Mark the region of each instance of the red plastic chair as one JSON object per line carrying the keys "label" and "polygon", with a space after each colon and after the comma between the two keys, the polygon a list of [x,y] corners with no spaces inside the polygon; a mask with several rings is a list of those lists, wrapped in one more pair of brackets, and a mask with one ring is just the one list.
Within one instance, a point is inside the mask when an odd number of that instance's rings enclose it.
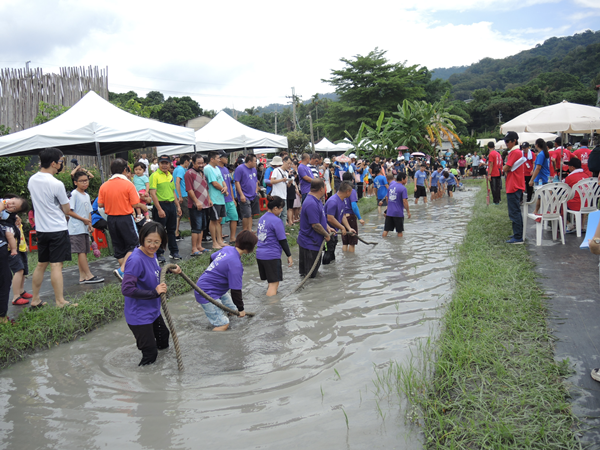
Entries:
{"label": "red plastic chair", "polygon": [[[29,250],[31,251],[36,250],[38,249],[37,242],[37,234],[35,230],[30,230],[29,235]],[[33,237],[35,234],[35,239]],[[35,244],[34,243],[35,240]]]}
{"label": "red plastic chair", "polygon": [[267,205],[267,198],[260,197],[259,199],[259,203],[260,211],[266,211],[268,210]]}

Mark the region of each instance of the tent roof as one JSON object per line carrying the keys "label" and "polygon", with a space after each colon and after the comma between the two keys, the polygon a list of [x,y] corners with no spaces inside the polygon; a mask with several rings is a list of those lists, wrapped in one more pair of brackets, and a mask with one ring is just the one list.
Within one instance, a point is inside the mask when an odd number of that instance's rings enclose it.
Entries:
{"label": "tent roof", "polygon": [[56,147],[68,154],[85,155],[96,155],[96,141],[100,144],[101,154],[108,154],[133,149],[166,145],[195,143],[193,129],[163,123],[130,114],[113,105],[99,96],[91,90],[69,110],[49,122],[15,133],[0,137],[0,156],[36,154],[42,149],[49,147]]}
{"label": "tent roof", "polygon": [[[288,148],[288,144],[287,137],[261,131],[247,126],[234,119],[225,112],[221,110],[207,125],[195,132],[195,139],[196,151],[201,152],[221,150],[233,150],[247,148]],[[171,146],[158,149],[158,155],[168,155],[188,153],[193,152],[193,147],[187,146]]]}
{"label": "tent roof", "polygon": [[315,144],[315,150],[318,151],[324,152],[335,151],[339,151],[339,149],[335,147],[337,146],[331,142],[326,138],[324,138],[317,144]]}

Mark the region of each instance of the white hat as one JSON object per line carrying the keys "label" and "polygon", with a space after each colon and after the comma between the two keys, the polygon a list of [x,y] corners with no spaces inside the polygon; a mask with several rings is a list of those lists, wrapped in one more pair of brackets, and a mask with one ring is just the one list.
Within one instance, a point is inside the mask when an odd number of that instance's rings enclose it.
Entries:
{"label": "white hat", "polygon": [[276,156],[272,159],[271,164],[271,166],[281,166],[283,163],[282,159],[280,156]]}
{"label": "white hat", "polygon": [[350,159],[356,159],[356,155],[353,153],[352,152],[349,156]]}
{"label": "white hat", "polygon": [[324,163],[329,164],[331,163],[331,160],[329,158],[325,158],[324,161]]}

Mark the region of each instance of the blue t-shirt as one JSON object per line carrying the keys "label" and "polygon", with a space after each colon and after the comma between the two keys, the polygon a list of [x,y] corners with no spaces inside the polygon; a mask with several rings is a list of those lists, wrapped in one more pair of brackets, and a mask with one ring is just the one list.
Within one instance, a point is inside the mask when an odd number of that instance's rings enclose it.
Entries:
{"label": "blue t-shirt", "polygon": [[450,186],[455,185],[457,184],[455,176],[451,173],[447,173],[449,174],[449,176],[446,180],[447,185]]}
{"label": "blue t-shirt", "polygon": [[[137,278],[136,288],[149,291],[156,289],[160,281],[160,267],[155,256],[150,257],[145,254],[137,247],[126,261],[124,274]],[[125,296],[125,300],[124,313],[127,323],[131,325],[144,325],[153,323],[160,314],[160,308],[161,306],[160,297],[153,299],[138,299]]]}
{"label": "blue t-shirt", "polygon": [[308,194],[301,208],[300,223],[300,229],[297,241],[298,245],[309,250],[318,251],[325,237],[318,233],[312,228],[312,224],[320,223],[326,231],[327,229],[327,219],[323,205],[320,200],[313,195]]}
{"label": "blue t-shirt", "polygon": [[270,182],[271,175],[273,171],[273,167],[269,166],[265,171],[265,173],[263,183],[265,187],[266,185],[266,190],[267,194],[271,194],[272,190],[272,185]]}
{"label": "blue t-shirt", "polygon": [[[337,221],[341,223],[344,212],[345,205],[343,200],[339,197],[337,193],[336,193],[327,200],[325,205],[325,209],[326,215],[332,215]],[[338,228],[331,225],[334,228],[338,229]]]}
{"label": "blue t-shirt", "polygon": [[[177,178],[181,178],[180,184],[181,196],[185,199],[188,195],[186,189],[184,177],[186,172],[186,170],[182,165],[178,165],[174,170],[173,174],[174,182],[175,186],[177,185]],[[177,191],[176,186],[175,188],[175,192],[177,195]]]}
{"label": "blue t-shirt", "polygon": [[281,219],[270,212],[266,212],[260,219],[257,226],[257,235],[258,239],[256,253],[256,259],[265,260],[279,260],[281,257],[282,249],[279,241],[286,239],[285,229],[281,220]]}
{"label": "blue t-shirt", "polygon": [[233,192],[232,185],[232,178],[228,168],[224,167],[218,166],[221,172],[228,191],[228,195],[224,197],[225,202],[232,202],[233,200],[232,195],[234,191]]}
{"label": "blue t-shirt", "polygon": [[388,187],[387,189],[386,187],[387,183],[387,179],[386,176],[382,175],[377,175],[373,181],[374,185],[377,189],[377,200],[381,200],[387,196]]}
{"label": "blue t-shirt", "polygon": [[438,182],[441,175],[436,169],[432,174],[431,177],[431,185],[432,187],[436,187],[438,186]]}
{"label": "blue t-shirt", "polygon": [[549,158],[546,158],[544,153],[542,150],[537,156],[535,162],[535,166],[541,166],[541,169],[533,183],[536,184],[540,181],[542,181],[542,184],[547,184],[550,173],[549,166]]}
{"label": "blue t-shirt", "polygon": [[425,181],[427,178],[427,173],[428,172],[419,170],[415,172],[414,178],[417,186],[423,186],[425,185]]}
{"label": "blue t-shirt", "polygon": [[[211,263],[197,281],[197,286],[201,288],[204,292],[217,301],[230,289],[241,290],[243,282],[243,267],[240,255],[235,247],[231,246],[227,246],[216,252],[211,255]],[[195,291],[195,300],[201,304],[205,304],[210,303],[202,296]]]}
{"label": "blue t-shirt", "polygon": [[256,168],[250,168],[245,165],[247,164],[240,164],[236,169],[234,173],[236,182],[239,182],[241,187],[242,192],[246,198],[247,201],[252,201],[256,197],[257,183],[258,181]]}
{"label": "blue t-shirt", "polygon": [[307,166],[303,164],[298,164],[298,173],[300,181],[300,191],[302,195],[307,194],[310,192],[311,183],[303,179],[304,176],[309,176],[310,178],[314,178],[311,169]]}
{"label": "blue t-shirt", "polygon": [[209,188],[209,196],[211,201],[216,205],[224,205],[225,203],[224,195],[217,188],[212,185],[212,182],[216,182],[223,185],[224,181],[222,173],[218,166],[213,168],[209,163],[204,168],[204,174],[206,178]]}
{"label": "blue t-shirt", "polygon": [[358,202],[358,198],[357,193],[355,189],[353,189],[351,194],[349,198],[344,199],[344,214],[355,214],[352,204]]}
{"label": "blue t-shirt", "polygon": [[133,182],[138,192],[141,190],[146,190],[146,183],[149,183],[149,177],[145,175],[144,175],[140,177],[134,174],[133,178]]}
{"label": "blue t-shirt", "polygon": [[387,216],[394,217],[404,217],[404,204],[403,200],[408,198],[407,190],[405,186],[401,183],[397,182],[392,182],[389,188],[388,201]]}

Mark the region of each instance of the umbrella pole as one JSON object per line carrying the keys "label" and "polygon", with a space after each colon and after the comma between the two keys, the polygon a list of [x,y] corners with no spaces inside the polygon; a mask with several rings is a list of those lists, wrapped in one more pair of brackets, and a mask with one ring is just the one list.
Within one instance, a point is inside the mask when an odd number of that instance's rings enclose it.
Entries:
{"label": "umbrella pole", "polygon": [[100,144],[97,142],[95,142],[96,151],[98,162],[101,180],[102,184],[103,183],[105,182],[104,173],[101,156],[100,148]]}
{"label": "umbrella pole", "polygon": [[194,146],[194,154],[196,154],[197,153],[196,146],[195,144]]}

